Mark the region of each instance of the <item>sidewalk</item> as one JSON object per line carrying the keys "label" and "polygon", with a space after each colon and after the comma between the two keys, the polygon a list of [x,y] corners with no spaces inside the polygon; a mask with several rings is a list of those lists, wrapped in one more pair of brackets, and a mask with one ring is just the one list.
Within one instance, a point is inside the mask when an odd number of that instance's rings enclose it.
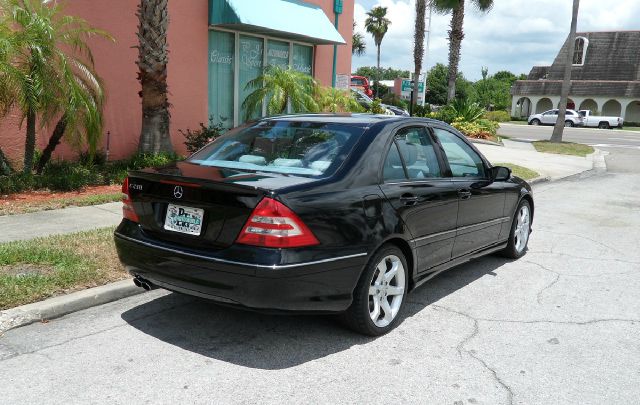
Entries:
{"label": "sidewalk", "polygon": [[75,207],[16,215],[0,216],[0,243],[29,239],[57,234],[64,234],[110,226],[119,224],[122,218],[122,202],[115,202],[95,206]]}
{"label": "sidewalk", "polygon": [[504,138],[503,142],[504,146],[498,146],[476,143],[475,146],[493,163],[510,163],[520,165],[536,171],[543,177],[545,177],[553,181],[577,174],[594,168],[594,160],[599,158],[600,154],[597,150],[595,154],[584,157],[544,153],[537,152],[530,142],[512,141]]}

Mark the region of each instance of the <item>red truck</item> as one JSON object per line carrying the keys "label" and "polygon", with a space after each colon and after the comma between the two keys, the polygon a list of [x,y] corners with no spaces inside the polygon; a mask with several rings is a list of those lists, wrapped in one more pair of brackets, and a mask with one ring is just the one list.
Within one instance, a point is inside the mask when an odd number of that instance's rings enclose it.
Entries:
{"label": "red truck", "polygon": [[372,97],[373,95],[373,91],[369,83],[369,79],[363,76],[351,76],[351,82],[350,84],[351,88],[358,89],[364,92],[367,96]]}

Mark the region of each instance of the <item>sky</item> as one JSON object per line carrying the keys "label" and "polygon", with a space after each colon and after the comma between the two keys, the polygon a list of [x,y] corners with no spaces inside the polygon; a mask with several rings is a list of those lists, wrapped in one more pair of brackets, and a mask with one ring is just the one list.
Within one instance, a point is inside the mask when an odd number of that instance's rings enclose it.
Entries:
{"label": "sky", "polygon": [[[503,70],[509,70],[516,74],[528,73],[533,65],[550,65],[570,31],[572,0],[494,0],[494,6],[489,13],[481,13],[470,6],[470,0],[466,0],[467,4],[464,25],[465,37],[462,44],[460,69],[468,79],[475,80],[481,78],[481,68],[487,66],[490,74]],[[376,49],[371,36],[364,29],[365,13],[375,6],[388,7],[387,15],[392,24],[382,42],[381,53],[381,66],[413,70],[413,34],[415,15],[415,0],[355,0],[355,12],[356,30],[364,34],[367,48],[366,55],[359,57],[353,55],[353,72],[360,66],[376,66]],[[581,0],[578,19],[578,31],[640,30],[640,0]],[[433,13],[428,53],[425,57],[425,71],[437,63],[448,64],[448,34],[450,15],[441,15]]]}

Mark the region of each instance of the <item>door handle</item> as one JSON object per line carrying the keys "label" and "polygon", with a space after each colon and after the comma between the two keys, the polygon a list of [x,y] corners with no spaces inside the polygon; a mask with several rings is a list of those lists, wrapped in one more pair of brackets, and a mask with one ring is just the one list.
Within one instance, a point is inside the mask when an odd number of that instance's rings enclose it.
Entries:
{"label": "door handle", "polygon": [[472,194],[470,190],[464,189],[460,189],[459,191],[458,189],[458,194],[460,198],[461,199],[467,199],[471,198]]}
{"label": "door handle", "polygon": [[407,193],[400,196],[400,202],[408,206],[415,205],[418,201],[418,197],[412,194]]}

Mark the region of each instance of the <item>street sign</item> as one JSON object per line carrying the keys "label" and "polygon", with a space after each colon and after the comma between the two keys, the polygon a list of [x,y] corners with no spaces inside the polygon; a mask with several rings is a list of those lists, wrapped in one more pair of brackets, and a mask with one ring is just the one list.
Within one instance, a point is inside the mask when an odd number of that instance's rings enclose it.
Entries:
{"label": "street sign", "polygon": [[[401,89],[402,92],[409,92],[413,90],[413,80],[403,79]],[[424,90],[424,82],[419,82],[418,87],[418,92],[423,94]]]}
{"label": "street sign", "polygon": [[337,14],[341,14],[343,11],[343,0],[334,0],[334,12]]}

